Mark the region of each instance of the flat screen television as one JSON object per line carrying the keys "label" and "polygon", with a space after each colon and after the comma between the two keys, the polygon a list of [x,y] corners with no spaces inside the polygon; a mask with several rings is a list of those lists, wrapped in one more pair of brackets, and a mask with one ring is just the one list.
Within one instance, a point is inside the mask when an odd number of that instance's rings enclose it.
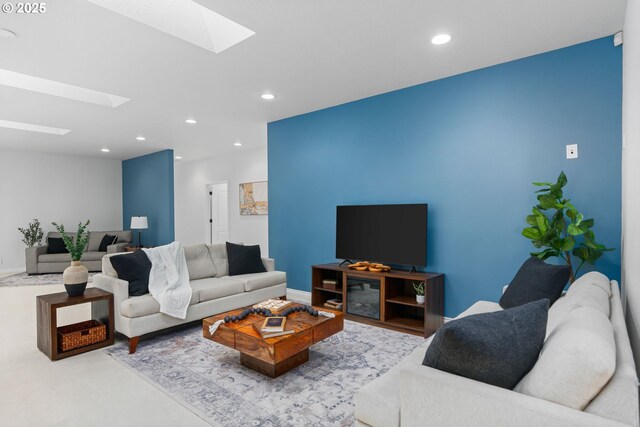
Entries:
{"label": "flat screen television", "polygon": [[382,263],[421,267],[426,267],[427,247],[427,204],[397,204],[395,205],[369,205],[337,206],[336,258],[347,260],[365,260]]}

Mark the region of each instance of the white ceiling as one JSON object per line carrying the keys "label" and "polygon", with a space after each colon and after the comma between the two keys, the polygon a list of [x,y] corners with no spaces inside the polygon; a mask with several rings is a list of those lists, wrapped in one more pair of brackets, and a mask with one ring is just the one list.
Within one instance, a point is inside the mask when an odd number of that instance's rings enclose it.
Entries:
{"label": "white ceiling", "polygon": [[[202,5],[254,31],[254,35],[218,55],[83,0],[47,1],[47,11],[41,15],[0,14],[0,26],[18,33],[17,39],[0,39],[0,68],[66,83],[132,99],[115,109],[0,85],[0,119],[72,130],[63,136],[0,128],[0,147],[123,159],[171,147],[186,160],[266,145],[266,123],[307,112],[610,35],[623,28],[625,0],[383,0],[197,0]],[[449,45],[433,46],[429,40],[439,32],[449,32],[453,38]],[[276,101],[262,101],[259,95],[267,90],[277,95]],[[199,122],[189,126],[183,121],[192,116]],[[146,142],[135,141],[137,135],[145,135]],[[244,144],[240,149],[231,145],[238,140]],[[102,147],[109,147],[111,153],[100,153]]]}

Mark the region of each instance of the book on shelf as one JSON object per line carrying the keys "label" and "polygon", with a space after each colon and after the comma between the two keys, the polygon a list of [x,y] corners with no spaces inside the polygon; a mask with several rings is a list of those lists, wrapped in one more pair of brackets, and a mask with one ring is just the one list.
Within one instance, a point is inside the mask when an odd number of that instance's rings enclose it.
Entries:
{"label": "book on shelf", "polygon": [[342,300],[338,299],[329,299],[324,303],[324,307],[336,310],[342,310],[343,305]]}
{"label": "book on shelf", "polygon": [[261,323],[257,322],[259,323],[253,323],[253,326],[263,339],[276,337],[288,335],[295,333],[295,329],[290,329],[281,331],[273,332],[263,332],[262,328],[261,327]]}

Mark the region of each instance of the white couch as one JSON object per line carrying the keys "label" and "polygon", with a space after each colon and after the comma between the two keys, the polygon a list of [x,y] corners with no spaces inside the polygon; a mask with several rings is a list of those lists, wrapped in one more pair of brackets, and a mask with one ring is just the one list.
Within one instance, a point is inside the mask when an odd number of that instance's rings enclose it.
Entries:
{"label": "white couch", "polygon": [[184,247],[192,290],[192,296],[185,320],[178,319],[159,312],[160,308],[158,303],[150,294],[129,297],[127,281],[119,279],[110,262],[110,257],[117,254],[109,254],[102,258],[102,273],[92,277],[95,286],[114,294],[115,330],[129,338],[129,353],[135,352],[140,336],[146,334],[218,314],[227,311],[251,305],[266,299],[286,297],[286,272],[276,271],[274,259],[262,258],[267,272],[228,276],[228,263],[225,243],[212,245],[199,244]]}
{"label": "white couch", "polygon": [[[579,307],[600,307],[601,311],[609,312],[612,334],[611,347],[615,354],[615,370],[613,376],[604,387],[583,410],[574,409],[548,400],[497,387],[421,365],[431,339],[429,339],[388,372],[363,387],[356,395],[356,425],[374,427],[447,426],[638,426],[639,409],[637,376],[623,314],[618,284],[597,273],[593,272],[582,276],[571,287],[587,286],[599,286],[610,291],[610,298],[603,292],[582,292],[580,298],[570,291],[556,302],[549,310],[546,344],[551,333],[568,318],[566,314]],[[478,301],[458,317],[502,310],[496,302]],[[542,354],[534,369],[543,359]]]}

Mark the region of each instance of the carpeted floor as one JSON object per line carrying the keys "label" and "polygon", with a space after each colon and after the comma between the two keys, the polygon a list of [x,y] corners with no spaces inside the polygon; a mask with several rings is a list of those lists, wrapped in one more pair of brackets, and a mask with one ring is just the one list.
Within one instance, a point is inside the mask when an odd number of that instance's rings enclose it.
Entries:
{"label": "carpeted floor", "polygon": [[115,359],[197,414],[212,426],[351,426],[354,421],[354,393],[361,387],[387,371],[425,340],[420,337],[401,333],[345,320],[344,331],[310,348],[310,358],[308,362],[276,379],[269,378],[240,365],[238,352],[203,338],[201,326],[196,326],[141,341],[135,354],[129,356],[126,342],[121,342],[107,350]]}
{"label": "carpeted floor", "polygon": [[[34,286],[45,285],[55,285],[62,284],[62,274],[54,274],[28,275],[24,272],[3,277],[0,277],[0,287]],[[95,273],[89,273],[89,283],[91,283],[91,278]]]}

